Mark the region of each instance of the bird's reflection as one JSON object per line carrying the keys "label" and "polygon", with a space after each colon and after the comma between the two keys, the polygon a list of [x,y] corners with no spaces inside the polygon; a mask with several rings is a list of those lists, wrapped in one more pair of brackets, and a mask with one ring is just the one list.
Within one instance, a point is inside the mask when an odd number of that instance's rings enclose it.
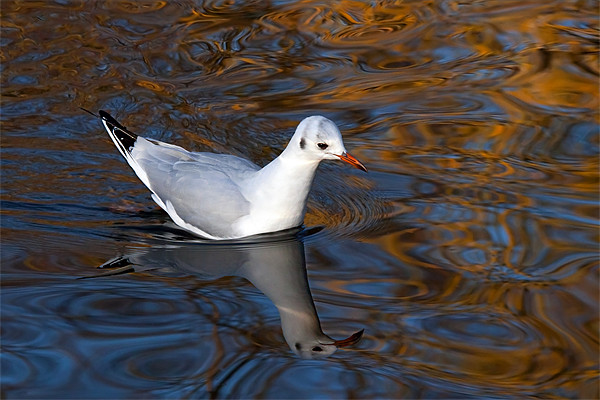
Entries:
{"label": "bird's reflection", "polygon": [[308,284],[303,241],[291,233],[268,241],[216,243],[178,241],[166,244],[156,245],[110,261],[98,267],[107,271],[106,275],[142,269],[149,269],[153,266],[170,267],[195,275],[208,275],[212,277],[237,276],[245,278],[266,295],[278,309],[284,338],[293,352],[303,358],[315,358],[328,356],[334,353],[338,348],[350,346],[360,341],[363,331],[357,332],[344,340],[335,340],[323,333]]}

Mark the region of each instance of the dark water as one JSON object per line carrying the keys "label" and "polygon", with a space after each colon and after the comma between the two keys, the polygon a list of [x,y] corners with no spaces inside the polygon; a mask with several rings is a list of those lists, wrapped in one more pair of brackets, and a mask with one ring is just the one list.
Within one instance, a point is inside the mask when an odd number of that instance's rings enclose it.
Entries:
{"label": "dark water", "polygon": [[[598,398],[598,145],[598,3],[594,1],[281,1],[1,1],[2,136],[2,373],[2,398]],[[283,149],[299,119],[321,113],[339,124],[348,149],[369,167],[368,175],[334,162],[321,166],[311,194],[306,228],[316,228],[297,237],[277,237],[266,243],[208,244],[186,236],[173,228],[123,161],[97,121],[77,107],[108,110],[135,132],[194,150],[234,153],[264,165]],[[324,357],[305,360],[294,352],[295,335],[322,335],[340,339],[365,328],[362,342]],[[119,269],[95,269],[116,259]]]}

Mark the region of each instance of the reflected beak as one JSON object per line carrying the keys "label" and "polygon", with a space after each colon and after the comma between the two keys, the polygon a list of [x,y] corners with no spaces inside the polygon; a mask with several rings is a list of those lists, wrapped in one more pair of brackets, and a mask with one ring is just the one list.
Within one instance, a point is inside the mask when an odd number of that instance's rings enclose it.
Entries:
{"label": "reflected beak", "polygon": [[[342,347],[346,347],[351,346],[359,342],[361,339],[364,332],[364,328],[345,339],[340,340],[336,340],[334,341],[334,345],[339,348]],[[359,163],[361,166],[363,165]]]}
{"label": "reflected beak", "polygon": [[355,167],[356,168],[363,170],[364,172],[368,172],[365,166],[359,161],[348,153],[346,152],[345,152],[341,155],[335,155],[338,157],[343,161],[348,163]]}

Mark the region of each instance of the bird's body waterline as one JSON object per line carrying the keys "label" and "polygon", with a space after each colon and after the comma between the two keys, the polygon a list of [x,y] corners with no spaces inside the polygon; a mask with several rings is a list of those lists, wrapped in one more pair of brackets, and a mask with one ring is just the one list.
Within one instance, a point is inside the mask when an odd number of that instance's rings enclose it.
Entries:
{"label": "bird's body waterline", "polygon": [[285,150],[262,169],[249,161],[232,155],[188,151],[178,146],[135,135],[104,111],[100,111],[100,117],[111,139],[142,182],[151,190],[154,201],[166,212],[177,225],[194,234],[209,239],[233,239],[294,228],[302,224],[306,210],[306,204],[311,185],[320,161],[327,159],[339,159],[365,171],[365,166],[346,152],[340,132],[332,121],[320,116],[307,117],[300,123]]}

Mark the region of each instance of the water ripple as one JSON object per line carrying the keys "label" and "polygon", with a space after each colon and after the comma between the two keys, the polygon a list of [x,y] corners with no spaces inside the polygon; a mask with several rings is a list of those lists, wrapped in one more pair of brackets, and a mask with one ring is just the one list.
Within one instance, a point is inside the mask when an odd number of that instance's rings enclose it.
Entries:
{"label": "water ripple", "polygon": [[[516,0],[408,2],[236,1],[57,1],[51,2],[2,2],[2,301],[2,386],[4,397],[205,398],[287,397],[392,398],[598,398],[598,105],[598,5],[592,1],[525,2]],[[321,113],[339,124],[348,150],[369,168],[368,175],[330,162],[320,167],[309,202],[305,235],[307,271],[323,330],[337,336],[365,326],[365,337],[358,347],[319,361],[295,359],[284,342],[276,308],[245,280],[185,274],[161,263],[128,275],[76,281],[109,259],[158,244],[206,246],[173,227],[121,159],[101,128],[77,107],[111,110],[135,132],[201,151],[230,152],[264,165],[282,150],[300,119]]]}

